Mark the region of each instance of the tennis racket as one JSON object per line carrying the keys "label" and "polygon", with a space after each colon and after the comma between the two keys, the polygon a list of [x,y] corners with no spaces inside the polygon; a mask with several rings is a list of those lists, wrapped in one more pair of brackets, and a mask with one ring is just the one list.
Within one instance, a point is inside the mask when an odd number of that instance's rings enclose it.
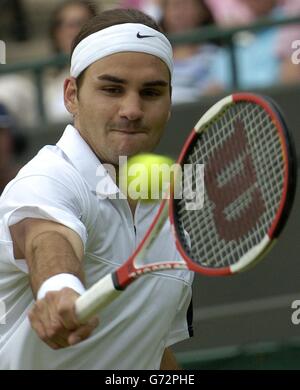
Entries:
{"label": "tennis racket", "polygon": [[[247,93],[237,93],[224,98],[209,109],[198,122],[185,143],[177,162],[180,166],[204,164],[204,202],[202,208],[192,207],[189,198],[176,199],[172,188],[169,200],[163,200],[157,214],[143,239],[131,257],[113,273],[107,275],[84,293],[75,303],[75,308],[79,321],[83,323],[112,301],[129,285],[137,278],[150,272],[167,269],[187,269],[208,275],[228,275],[238,273],[252,266],[266,254],[278,237],[287,219],[292,206],[296,185],[296,159],[293,144],[283,117],[274,103],[261,96]],[[169,217],[177,248],[183,258],[182,262],[168,261],[161,263],[143,264],[144,255],[157,237],[168,217]],[[184,170],[184,180],[190,183],[191,189],[197,188],[199,176],[190,169],[188,178]]]}

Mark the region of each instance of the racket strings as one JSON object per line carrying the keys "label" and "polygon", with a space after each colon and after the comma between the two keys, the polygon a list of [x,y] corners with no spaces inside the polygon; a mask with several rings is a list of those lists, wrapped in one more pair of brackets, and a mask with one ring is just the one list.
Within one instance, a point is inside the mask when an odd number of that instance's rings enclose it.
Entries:
{"label": "racket strings", "polygon": [[[189,202],[185,198],[175,201],[175,212],[177,216],[177,229],[184,248],[191,260],[203,266],[218,268],[234,264],[264,238],[276,216],[283,192],[285,165],[281,142],[276,125],[262,107],[253,103],[242,102],[229,106],[221,116],[211,122],[196,140],[183,163],[188,164],[205,164],[205,190],[204,205],[202,209],[191,210],[188,206]],[[192,175],[183,181],[188,184],[188,191],[196,191],[199,178]],[[189,240],[185,240],[188,234]]]}

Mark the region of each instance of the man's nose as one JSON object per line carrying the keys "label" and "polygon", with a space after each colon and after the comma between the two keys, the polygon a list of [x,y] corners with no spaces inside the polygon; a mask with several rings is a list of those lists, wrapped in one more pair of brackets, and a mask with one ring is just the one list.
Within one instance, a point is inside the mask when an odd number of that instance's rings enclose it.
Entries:
{"label": "man's nose", "polygon": [[144,114],[142,106],[142,103],[141,98],[138,94],[134,93],[130,93],[132,94],[127,94],[122,100],[119,113],[121,118],[125,118],[131,121],[134,121],[142,119]]}

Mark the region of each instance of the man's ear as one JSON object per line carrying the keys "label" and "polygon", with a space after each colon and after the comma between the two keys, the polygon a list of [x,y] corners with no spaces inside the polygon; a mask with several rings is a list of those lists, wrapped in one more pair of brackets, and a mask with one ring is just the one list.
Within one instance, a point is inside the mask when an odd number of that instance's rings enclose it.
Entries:
{"label": "man's ear", "polygon": [[70,77],[65,80],[64,85],[64,102],[65,106],[69,113],[70,113],[74,116],[76,115],[78,108],[78,103],[77,90],[76,79],[72,77]]}

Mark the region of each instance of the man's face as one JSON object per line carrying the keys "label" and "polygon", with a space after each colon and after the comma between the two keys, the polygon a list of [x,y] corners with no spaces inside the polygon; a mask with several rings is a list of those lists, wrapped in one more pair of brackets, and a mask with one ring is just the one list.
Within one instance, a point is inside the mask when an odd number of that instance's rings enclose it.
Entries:
{"label": "man's face", "polygon": [[171,101],[170,94],[170,78],[167,66],[158,58],[149,54],[130,52],[112,54],[100,60],[91,65],[85,72],[83,81],[78,92],[74,78],[67,80],[65,84],[65,102],[68,109],[74,116],[74,125],[102,162],[117,165],[120,156],[131,156],[141,152],[149,152],[153,150],[160,140],[167,121],[169,117]]}

